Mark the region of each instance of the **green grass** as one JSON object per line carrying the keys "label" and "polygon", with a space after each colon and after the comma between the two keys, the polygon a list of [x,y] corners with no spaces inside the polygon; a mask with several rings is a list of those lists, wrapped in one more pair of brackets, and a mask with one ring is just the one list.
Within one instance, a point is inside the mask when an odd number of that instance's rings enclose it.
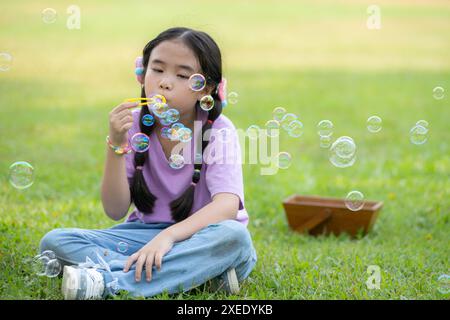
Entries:
{"label": "green grass", "polygon": [[[212,295],[199,288],[171,298],[193,299],[449,299],[438,291],[437,277],[449,273],[450,187],[449,129],[450,57],[450,7],[445,1],[391,4],[381,0],[382,30],[366,30],[366,7],[372,3],[319,1],[307,2],[228,2],[220,8],[208,1],[150,3],[146,1],[105,6],[102,2],[80,1],[82,30],[70,31],[65,28],[67,1],[51,1],[45,4],[16,1],[1,5],[3,17],[0,21],[0,52],[10,52],[14,58],[12,68],[0,75],[0,299],[62,299],[59,290],[60,280],[34,277],[26,260],[36,254],[40,238],[51,229],[61,227],[106,228],[116,224],[103,214],[99,189],[103,170],[108,112],[124,99],[138,93],[132,70],[134,59],[148,40],[167,27],[181,24],[208,31],[220,44],[224,58],[224,69],[231,91],[239,92],[239,103],[228,106],[224,113],[241,129],[253,124],[263,126],[277,105],[299,115],[306,128],[303,136],[297,139],[281,134],[281,150],[290,152],[293,160],[290,168],[271,176],[261,176],[259,165],[244,165],[246,207],[250,216],[249,228],[258,254],[258,263],[238,296]],[[384,201],[384,206],[372,232],[354,241],[347,236],[313,237],[297,234],[289,230],[281,203],[292,194],[332,196],[341,198],[354,189],[362,191],[369,200]],[[327,152],[319,147],[315,124],[322,119],[331,119],[335,125],[334,137],[345,135],[353,137],[358,147],[358,159],[354,166],[344,169],[335,168],[328,161]],[[9,165],[18,160],[29,161],[36,168],[36,178],[32,187],[23,191],[13,189],[7,178]],[[430,124],[429,141],[421,146],[410,144],[408,131],[418,119],[426,119]],[[368,265],[381,266],[381,290],[367,290]],[[376,135],[366,130],[365,120],[374,113],[383,119],[383,130]],[[52,25],[42,24],[40,13],[46,6],[58,10],[58,21]],[[437,86],[446,88],[446,98],[433,100],[432,89]],[[170,298],[161,294],[156,299]]]}

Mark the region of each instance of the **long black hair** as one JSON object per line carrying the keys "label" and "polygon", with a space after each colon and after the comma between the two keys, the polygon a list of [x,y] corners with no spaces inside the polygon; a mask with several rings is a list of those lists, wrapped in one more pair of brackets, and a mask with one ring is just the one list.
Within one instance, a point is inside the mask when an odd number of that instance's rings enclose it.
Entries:
{"label": "long black hair", "polygon": [[[151,52],[157,45],[164,41],[169,40],[179,39],[194,52],[199,62],[201,68],[201,72],[205,77],[207,81],[207,86],[214,88],[211,94],[214,99],[214,107],[208,113],[208,121],[203,125],[202,132],[208,132],[211,128],[213,123],[220,115],[222,111],[222,104],[216,90],[222,79],[222,65],[220,49],[216,43],[209,35],[204,32],[182,27],[175,27],[162,32],[154,39],[147,43],[143,50],[143,62],[144,72],[146,72]],[[134,161],[136,169],[130,187],[131,199],[135,206],[144,214],[152,214],[154,205],[157,198],[152,194],[145,181],[142,170],[143,165],[149,156],[148,152],[141,153],[135,152]],[[194,161],[194,170],[192,178],[192,184],[176,199],[171,202],[170,205],[172,218],[177,222],[181,221],[188,217],[191,212],[194,197],[195,185],[199,180],[202,167],[202,162]],[[152,133],[154,126],[144,126],[140,120],[140,131],[148,135]],[[150,113],[148,106],[144,105],[141,109],[139,120],[145,115]],[[202,140],[202,155],[210,139]],[[145,98],[145,90],[143,86],[141,92],[141,97]],[[197,101],[195,108],[199,108],[199,101]]]}

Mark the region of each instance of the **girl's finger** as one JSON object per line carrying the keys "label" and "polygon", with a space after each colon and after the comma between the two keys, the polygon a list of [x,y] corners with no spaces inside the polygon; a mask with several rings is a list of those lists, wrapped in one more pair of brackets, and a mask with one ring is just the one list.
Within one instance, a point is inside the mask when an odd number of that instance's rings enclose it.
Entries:
{"label": "girl's finger", "polygon": [[113,113],[116,113],[121,111],[122,110],[133,108],[138,106],[139,103],[137,102],[126,102],[122,103],[115,108],[113,109]]}
{"label": "girl's finger", "polygon": [[136,263],[135,279],[138,283],[141,279],[142,269],[147,257],[146,254],[142,253],[141,253]]}
{"label": "girl's finger", "polygon": [[152,275],[152,270],[154,259],[154,254],[152,253],[147,256],[146,263],[145,268],[146,266],[146,279],[149,283],[151,281]]}
{"label": "girl's finger", "polygon": [[161,269],[162,264],[162,260],[163,254],[160,252],[158,252],[155,256],[155,265],[158,269],[159,272]]}
{"label": "girl's finger", "polygon": [[122,126],[120,129],[121,132],[125,132],[130,130],[133,124],[132,122],[130,123],[126,123],[123,125]]}
{"label": "girl's finger", "polygon": [[114,114],[114,117],[117,117],[117,119],[121,119],[126,116],[132,116],[132,111],[129,109],[124,109],[119,112]]}
{"label": "girl's finger", "polygon": [[137,253],[136,253],[132,255],[128,258],[123,271],[126,272],[128,272],[133,263],[138,259],[136,258],[140,255]]}
{"label": "girl's finger", "polygon": [[129,123],[133,123],[133,117],[131,116],[125,116],[117,122],[120,124],[118,125],[123,126],[125,124]]}

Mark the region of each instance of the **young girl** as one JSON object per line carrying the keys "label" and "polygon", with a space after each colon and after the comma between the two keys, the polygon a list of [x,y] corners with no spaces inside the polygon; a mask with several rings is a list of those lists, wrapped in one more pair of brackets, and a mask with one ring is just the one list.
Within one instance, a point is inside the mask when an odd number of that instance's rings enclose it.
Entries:
{"label": "young girl", "polygon": [[[136,207],[125,222],[105,230],[55,229],[46,234],[41,241],[40,251],[52,250],[63,265],[62,293],[66,299],[101,299],[124,290],[135,296],[149,297],[164,292],[173,293],[187,291],[208,281],[216,287],[231,293],[239,293],[239,282],[248,277],[258,260],[247,228],[248,216],[244,207],[243,183],[241,161],[207,161],[206,148],[220,145],[220,139],[203,140],[199,145],[195,140],[210,129],[236,130],[231,121],[221,114],[225,99],[220,50],[212,38],[205,33],[186,28],[172,28],[163,32],[145,46],[142,58],[142,69],[137,69],[137,77],[142,86],[141,98],[151,97],[156,94],[165,97],[167,105],[177,109],[181,118],[177,121],[194,132],[194,137],[183,145],[199,151],[180,169],[171,168],[171,151],[179,142],[165,138],[161,131],[162,126],[160,119],[150,125],[141,120],[146,116],[151,120],[152,113],[145,103],[137,113],[132,111],[139,103],[127,102],[116,107],[109,113],[109,131],[106,161],[101,192],[105,213],[114,220],[120,220],[126,215],[132,202]],[[137,133],[145,133],[149,138],[149,149],[144,152],[130,152],[129,140]],[[196,74],[204,75],[206,86],[200,90],[193,90],[189,84],[190,77]],[[225,142],[234,156],[241,156],[237,136],[231,134],[231,140]],[[212,109],[200,108],[200,100],[209,94],[213,99]],[[194,127],[194,121],[201,121],[201,132],[197,133]]]}

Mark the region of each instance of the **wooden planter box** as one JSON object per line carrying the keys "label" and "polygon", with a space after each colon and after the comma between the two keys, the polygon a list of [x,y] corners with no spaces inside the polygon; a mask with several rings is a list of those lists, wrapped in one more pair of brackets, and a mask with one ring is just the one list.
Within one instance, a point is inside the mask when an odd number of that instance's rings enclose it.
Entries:
{"label": "wooden planter box", "polygon": [[331,233],[338,235],[343,232],[347,233],[353,237],[362,231],[363,235],[367,234],[373,226],[380,210],[383,206],[383,202],[365,201],[363,208],[358,211],[351,211],[345,205],[345,199],[328,198],[316,196],[307,196],[293,195],[283,201],[283,206],[285,211],[289,226],[292,230],[303,233],[306,232],[312,235],[330,234]]}

